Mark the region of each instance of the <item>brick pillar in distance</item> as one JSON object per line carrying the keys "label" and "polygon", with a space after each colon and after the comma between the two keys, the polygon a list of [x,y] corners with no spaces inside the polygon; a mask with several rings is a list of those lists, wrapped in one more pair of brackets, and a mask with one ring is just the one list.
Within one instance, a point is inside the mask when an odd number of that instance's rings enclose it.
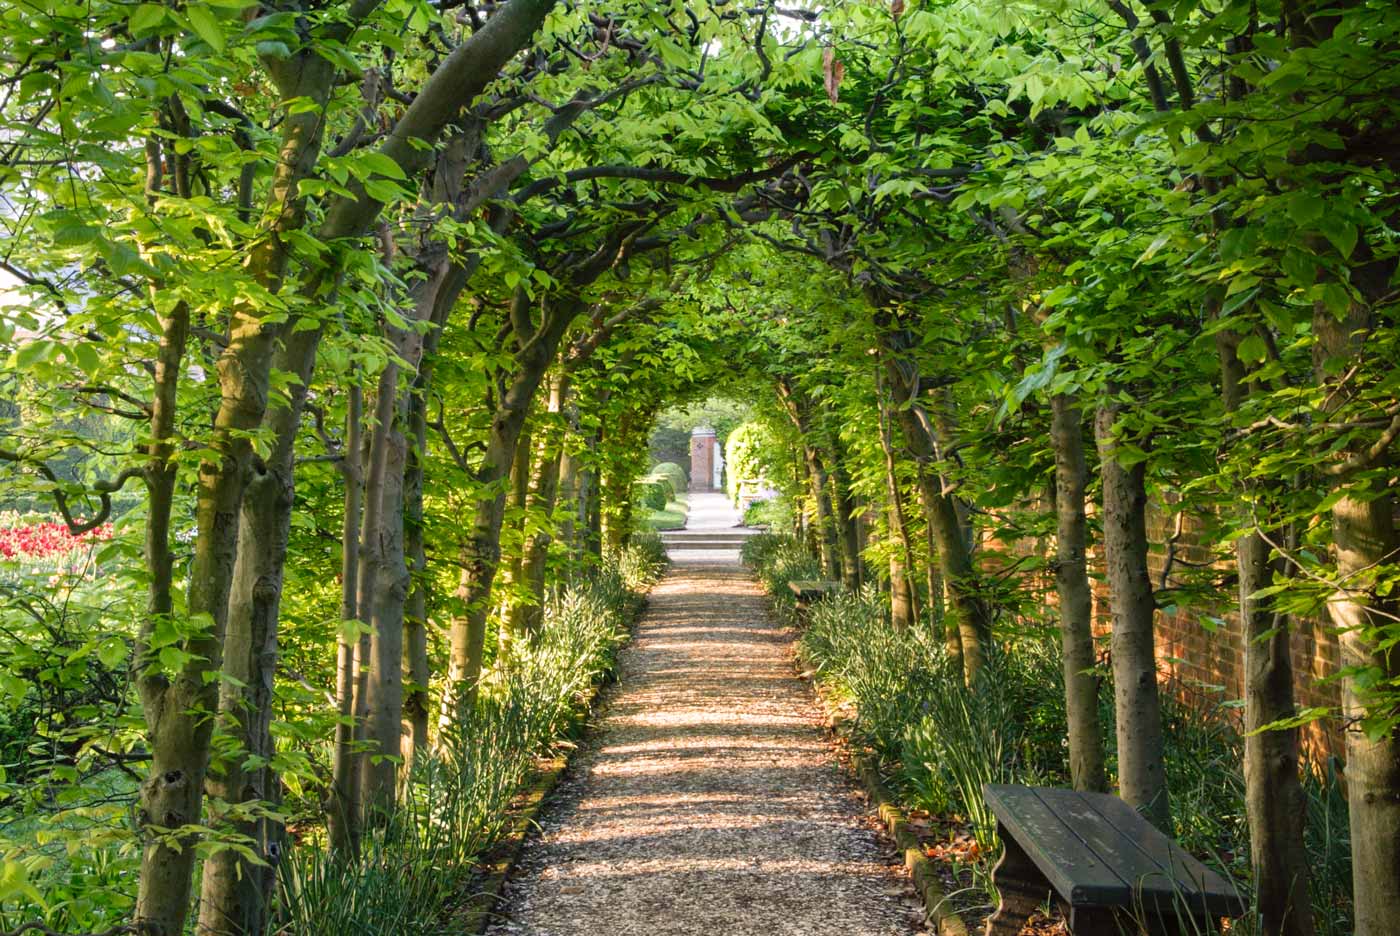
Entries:
{"label": "brick pillar in distance", "polygon": [[691,464],[689,490],[693,492],[710,492],[715,489],[712,483],[716,442],[716,431],[709,427],[702,426],[693,429],[690,448],[691,452]]}

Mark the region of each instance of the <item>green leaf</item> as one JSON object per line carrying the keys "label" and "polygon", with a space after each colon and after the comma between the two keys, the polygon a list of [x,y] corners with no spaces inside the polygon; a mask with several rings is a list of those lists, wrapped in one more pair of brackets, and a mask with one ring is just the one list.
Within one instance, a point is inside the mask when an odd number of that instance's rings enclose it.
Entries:
{"label": "green leaf", "polygon": [[226,39],[222,27],[214,13],[205,5],[190,4],[185,12],[191,26],[196,34],[218,52],[223,52],[226,47]]}
{"label": "green leaf", "polygon": [[388,156],[377,151],[370,150],[356,157],[370,173],[398,180],[406,180],[407,176],[397,162]]}
{"label": "green leaf", "polygon": [[127,644],[119,638],[113,637],[107,637],[98,645],[97,654],[100,661],[109,669],[117,669],[127,656]]}
{"label": "green leaf", "polygon": [[1288,208],[1289,215],[1299,226],[1307,227],[1323,216],[1326,205],[1323,199],[1314,193],[1300,191],[1293,194],[1289,201]]}
{"label": "green leaf", "polygon": [[128,29],[134,37],[151,30],[165,22],[167,11],[163,5],[144,3],[137,7],[128,20]]}
{"label": "green leaf", "polygon": [[191,656],[175,646],[171,645],[162,648],[158,653],[158,658],[161,666],[168,671],[178,671]]}
{"label": "green leaf", "polygon": [[1319,221],[1318,227],[1331,243],[1344,258],[1350,258],[1358,239],[1358,234],[1356,226],[1346,219],[1335,214],[1329,214],[1322,217]]}
{"label": "green leaf", "polygon": [[1260,336],[1251,334],[1241,341],[1236,352],[1239,359],[1245,363],[1255,363],[1264,361],[1268,354],[1267,344]]}
{"label": "green leaf", "polygon": [[1147,248],[1137,259],[1134,264],[1135,266],[1148,261],[1153,257],[1167,244],[1171,237],[1171,231],[1166,231],[1161,233],[1151,242]]}
{"label": "green leaf", "polygon": [[349,75],[357,77],[361,74],[362,70],[359,63],[347,49],[344,45],[334,42],[320,42],[313,47],[316,53]]}

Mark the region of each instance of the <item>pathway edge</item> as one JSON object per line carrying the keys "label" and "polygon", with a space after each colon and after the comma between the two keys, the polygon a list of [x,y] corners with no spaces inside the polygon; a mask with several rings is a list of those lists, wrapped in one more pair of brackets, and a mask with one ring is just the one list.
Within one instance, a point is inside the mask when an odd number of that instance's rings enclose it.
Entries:
{"label": "pathway edge", "polygon": [[952,907],[943,886],[917,837],[909,828],[907,817],[885,785],[874,759],[846,743],[847,735],[840,729],[852,719],[836,711],[829,703],[815,674],[816,668],[811,666],[797,643],[794,659],[803,678],[809,681],[825,713],[828,727],[846,749],[851,758],[853,771],[902,856],[917,895],[923,906],[926,920],[938,936],[970,936],[966,923]]}
{"label": "pathway edge", "polygon": [[[524,852],[525,846],[549,798],[584,745],[578,742],[564,753],[541,761],[521,785],[524,801],[508,822],[509,827],[489,852],[498,853],[494,859],[483,863],[483,877],[474,893],[467,898],[460,916],[464,936],[482,936],[491,924],[505,887]],[[602,679],[594,686],[586,704],[558,739],[570,739],[577,731],[581,737],[597,710],[601,697],[608,688],[616,683],[617,679]],[[640,594],[641,600],[631,612],[628,639],[618,649],[630,643],[635,634],[635,627],[645,611],[651,586]]]}

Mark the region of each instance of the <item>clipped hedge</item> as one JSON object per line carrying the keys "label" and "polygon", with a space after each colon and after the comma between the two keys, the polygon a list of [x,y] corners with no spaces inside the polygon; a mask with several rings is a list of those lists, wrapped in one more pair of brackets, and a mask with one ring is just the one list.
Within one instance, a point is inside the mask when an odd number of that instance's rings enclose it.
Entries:
{"label": "clipped hedge", "polygon": [[644,479],[635,483],[633,490],[634,503],[652,510],[664,510],[666,506],[674,497],[674,492],[669,481],[665,479]]}
{"label": "clipped hedge", "polygon": [[670,482],[674,493],[678,493],[688,489],[688,474],[682,466],[673,462],[662,462],[657,464],[651,469],[648,480],[663,478]]}

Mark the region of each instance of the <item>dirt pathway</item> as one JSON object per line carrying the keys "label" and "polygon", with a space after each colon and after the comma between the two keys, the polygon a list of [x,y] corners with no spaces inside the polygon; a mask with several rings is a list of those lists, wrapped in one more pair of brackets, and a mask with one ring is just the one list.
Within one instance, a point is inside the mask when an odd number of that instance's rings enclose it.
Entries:
{"label": "dirt pathway", "polygon": [[600,730],[561,783],[508,889],[493,935],[634,936],[757,934],[764,936],[892,936],[923,932],[913,895],[889,844],[880,837],[835,761],[807,686],[794,675],[790,638],[767,614],[765,599],[729,551],[683,552],[653,595],[635,640],[623,653],[621,684],[613,691]]}

